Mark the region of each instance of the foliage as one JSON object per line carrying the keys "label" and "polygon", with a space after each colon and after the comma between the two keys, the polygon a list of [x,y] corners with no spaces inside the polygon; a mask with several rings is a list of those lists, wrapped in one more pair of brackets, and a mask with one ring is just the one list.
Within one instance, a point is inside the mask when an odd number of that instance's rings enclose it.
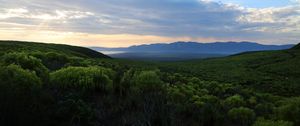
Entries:
{"label": "foliage", "polygon": [[275,95],[288,96],[296,96],[300,95],[300,71],[299,67],[297,67],[300,62],[300,50],[296,49],[291,49],[289,50],[276,51],[254,52],[250,52],[226,57],[220,58],[216,58],[201,60],[194,60],[190,61],[180,62],[163,63],[157,64],[162,72],[179,72],[188,76],[198,77],[204,80],[211,81],[215,81],[245,85],[254,88],[258,91],[264,92],[271,93]]}
{"label": "foliage", "polygon": [[63,67],[68,63],[70,62],[70,59],[68,58],[69,57],[63,54],[59,54],[54,52],[41,53],[43,52],[34,52],[32,55],[35,57],[39,58],[46,67],[51,70],[57,70]]}
{"label": "foliage", "polygon": [[160,79],[160,78],[155,71],[142,71],[142,72],[135,74],[133,78],[134,82],[133,83],[137,89],[138,88],[140,91],[144,92],[159,91],[163,88],[163,84],[161,80]]}
{"label": "foliage", "polygon": [[[19,125],[23,123],[28,123],[32,121],[39,120],[35,118],[36,114],[32,113],[38,108],[38,99],[42,85],[41,80],[33,73],[27,70],[22,69],[20,66],[14,65],[10,65],[6,66],[0,66],[0,98],[1,102],[0,107],[0,124],[7,125]],[[26,116],[29,114],[33,114],[32,116]]]}
{"label": "foliage", "polygon": [[239,108],[235,108],[231,109],[228,113],[228,116],[233,123],[234,124],[242,125],[243,126],[247,126],[252,124],[255,119],[255,112],[252,110],[248,108],[240,107]]}
{"label": "foliage", "polygon": [[293,126],[293,123],[286,121],[278,120],[280,121],[267,120],[263,119],[259,119],[252,125],[255,126]]}
{"label": "foliage", "polygon": [[45,53],[49,52],[53,52],[66,55],[69,56],[73,56],[87,58],[109,58],[109,57],[98,52],[93,50],[82,47],[73,46],[56,44],[51,44],[33,43],[29,42],[11,41],[0,41],[0,54],[11,52],[27,52],[25,53],[32,52],[36,52],[36,51]]}
{"label": "foliage", "polygon": [[188,126],[283,126],[300,125],[299,74],[299,51],[296,47],[290,50],[246,53],[223,58],[209,59],[198,61],[192,61],[165,63],[144,62],[116,59],[110,59],[100,53],[85,48],[62,45],[18,42],[0,42],[0,125],[71,125],[75,126],[84,125],[118,126],[123,125]]}
{"label": "foliage", "polygon": [[2,56],[2,61],[4,64],[5,65],[15,64],[19,65],[24,69],[30,70],[35,72],[37,76],[43,79],[47,80],[49,75],[48,74],[48,69],[42,64],[41,60],[29,55],[25,53],[9,53]]}
{"label": "foliage", "polygon": [[233,95],[235,96],[231,96],[225,99],[224,103],[226,107],[231,108],[244,106],[245,104],[245,102],[243,98],[241,97],[243,96],[237,95]]}
{"label": "foliage", "polygon": [[64,89],[72,88],[81,90],[100,90],[106,92],[110,91],[112,87],[113,72],[109,69],[104,68],[100,67],[67,67],[69,68],[64,68],[59,70],[52,73],[50,78],[51,84],[57,87]]}
{"label": "foliage", "polygon": [[295,97],[297,98],[293,98],[286,100],[282,101],[282,105],[277,108],[277,115],[278,115],[280,119],[289,121],[294,122],[295,125],[300,125],[300,97]]}

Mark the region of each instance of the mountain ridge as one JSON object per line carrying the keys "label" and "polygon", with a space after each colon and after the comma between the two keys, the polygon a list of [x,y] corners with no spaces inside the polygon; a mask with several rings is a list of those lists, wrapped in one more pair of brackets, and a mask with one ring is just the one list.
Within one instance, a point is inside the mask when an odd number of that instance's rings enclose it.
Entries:
{"label": "mountain ridge", "polygon": [[164,53],[168,52],[179,53],[196,53],[215,54],[225,54],[229,55],[234,54],[251,51],[275,50],[279,50],[292,48],[294,46],[293,44],[279,45],[265,45],[253,42],[245,42],[247,41],[239,42],[223,42],[205,43],[193,42],[189,42],[177,41],[179,42],[169,43],[145,44],[141,45],[137,45],[128,47],[116,48],[91,47],[90,48],[100,52],[103,51],[114,51],[135,52],[159,52]]}

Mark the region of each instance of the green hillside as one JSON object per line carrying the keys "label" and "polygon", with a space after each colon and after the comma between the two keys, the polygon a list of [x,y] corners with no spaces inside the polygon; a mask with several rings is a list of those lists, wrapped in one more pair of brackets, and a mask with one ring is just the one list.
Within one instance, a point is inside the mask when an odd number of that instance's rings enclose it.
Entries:
{"label": "green hillside", "polygon": [[300,126],[300,99],[299,76],[300,52],[299,45],[289,50],[258,52],[249,52],[228,57],[193,61],[163,63],[157,62],[147,62],[113,59],[102,54],[85,48],[65,45],[33,43],[27,42],[1,41],[0,46],[0,126],[21,126],[25,125],[38,126],[165,126]]}
{"label": "green hillside", "polygon": [[0,41],[0,55],[10,52],[42,52],[44,53],[49,52],[53,52],[70,56],[74,56],[86,58],[109,58],[109,57],[96,51],[86,48],[82,47],[66,45],[56,44],[35,43],[30,42],[10,41]]}
{"label": "green hillside", "polygon": [[294,49],[300,49],[300,44],[298,44],[294,47],[292,48]]}
{"label": "green hillside", "polygon": [[299,44],[293,48],[288,50],[277,51],[255,52],[250,52],[244,53],[222,58],[211,59],[195,61],[189,61],[177,63],[169,63],[162,66],[161,68],[167,71],[173,71],[182,72],[188,75],[196,76],[202,79],[207,80],[213,80],[222,82],[226,82],[235,83],[247,86],[253,87],[256,89],[272,93],[283,96],[300,95],[300,53]]}

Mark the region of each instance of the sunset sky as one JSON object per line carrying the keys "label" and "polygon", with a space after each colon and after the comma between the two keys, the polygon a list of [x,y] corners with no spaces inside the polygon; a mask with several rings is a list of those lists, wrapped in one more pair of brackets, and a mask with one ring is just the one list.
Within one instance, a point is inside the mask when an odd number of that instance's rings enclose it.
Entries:
{"label": "sunset sky", "polygon": [[59,43],[83,46],[122,47],[141,44],[159,43],[181,41],[215,42],[216,41],[252,41],[264,44],[294,44],[300,42],[300,0],[0,0],[0,40],[17,40],[43,42]]}

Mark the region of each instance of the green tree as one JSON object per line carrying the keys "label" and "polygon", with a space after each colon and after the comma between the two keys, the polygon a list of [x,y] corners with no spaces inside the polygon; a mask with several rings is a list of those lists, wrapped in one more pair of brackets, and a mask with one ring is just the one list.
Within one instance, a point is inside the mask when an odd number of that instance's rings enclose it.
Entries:
{"label": "green tree", "polygon": [[164,85],[157,73],[154,71],[143,71],[139,73],[136,73],[133,79],[135,81],[133,82],[136,88],[138,88],[139,91],[144,92],[152,92],[161,91],[164,87]]}
{"label": "green tree", "polygon": [[277,121],[269,120],[262,119],[258,119],[253,125],[254,126],[293,126],[293,123],[286,121],[281,120]]}
{"label": "green tree", "polygon": [[274,116],[271,114],[273,114],[275,106],[273,105],[275,104],[269,103],[260,103],[255,106],[255,110],[258,116],[262,116],[268,118],[266,117]]}
{"label": "green tree", "polygon": [[69,68],[64,68],[54,72],[50,74],[50,78],[51,84],[57,87],[64,89],[77,89],[85,91],[86,90],[99,90],[103,92],[107,92],[111,91],[112,87],[112,81],[114,76],[114,72],[112,70],[100,67],[67,67]]}
{"label": "green tree", "polygon": [[252,124],[255,120],[255,113],[252,109],[241,107],[237,108],[235,108],[231,109],[228,113],[228,116],[232,123],[235,124],[243,126],[248,126]]}
{"label": "green tree", "polygon": [[68,63],[70,62],[70,60],[66,55],[62,54],[60,54],[53,52],[44,53],[40,52],[36,52],[32,54],[33,56],[38,58],[41,59],[42,63],[49,69],[52,70],[57,70],[63,67]]}
{"label": "green tree", "polygon": [[[10,65],[6,66],[0,66],[0,97],[1,101],[0,106],[0,123],[3,123],[3,125],[23,125],[23,123],[28,124],[32,123],[37,120],[41,118],[37,116],[40,112],[36,112],[39,108],[39,103],[38,98],[40,97],[40,93],[42,86],[41,80],[32,72],[23,69],[19,66],[15,65]],[[39,122],[34,122],[37,123]]]}
{"label": "green tree", "polygon": [[139,72],[136,72],[133,78],[133,84],[131,87],[132,92],[133,90],[133,95],[132,95],[135,102],[139,104],[138,107],[139,109],[142,113],[141,119],[144,124],[151,125],[163,125],[167,124],[168,118],[167,114],[166,97],[166,92],[164,83],[160,80],[160,78],[157,73],[157,71],[143,71]]}
{"label": "green tree", "polygon": [[296,98],[291,98],[287,100],[282,101],[282,105],[281,106],[277,108],[277,114],[279,118],[283,120],[287,120],[293,122],[296,126],[299,125],[300,125],[300,97],[294,97]]}
{"label": "green tree", "polygon": [[231,96],[225,99],[224,104],[226,108],[229,108],[240,107],[246,104],[245,103],[245,102],[242,96],[238,95],[233,95],[235,96]]}
{"label": "green tree", "polygon": [[45,81],[48,80],[49,75],[48,73],[48,69],[43,65],[41,60],[29,55],[30,54],[22,53],[8,53],[2,57],[2,62],[3,60],[4,65],[8,65],[13,64],[20,65],[23,69],[27,69],[31,71],[34,71],[38,77]]}

